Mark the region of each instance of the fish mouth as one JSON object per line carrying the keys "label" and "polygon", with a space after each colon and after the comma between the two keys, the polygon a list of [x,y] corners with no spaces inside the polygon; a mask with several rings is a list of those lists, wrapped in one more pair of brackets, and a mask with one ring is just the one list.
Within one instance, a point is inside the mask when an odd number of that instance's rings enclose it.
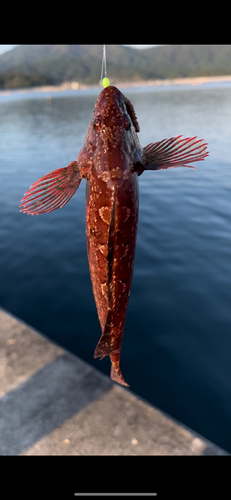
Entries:
{"label": "fish mouth", "polygon": [[120,92],[118,88],[112,85],[109,86],[103,89],[100,93],[96,102],[96,105],[103,99],[106,97],[111,96],[116,96],[120,98],[120,99],[124,97],[122,93]]}
{"label": "fish mouth", "polygon": [[126,112],[125,99],[126,99],[123,95],[117,88],[113,86],[109,86],[102,90],[96,102],[95,109],[95,124],[96,129],[105,131],[106,129],[111,128],[113,132],[112,139],[115,134],[115,126],[123,126],[124,120],[124,113]]}

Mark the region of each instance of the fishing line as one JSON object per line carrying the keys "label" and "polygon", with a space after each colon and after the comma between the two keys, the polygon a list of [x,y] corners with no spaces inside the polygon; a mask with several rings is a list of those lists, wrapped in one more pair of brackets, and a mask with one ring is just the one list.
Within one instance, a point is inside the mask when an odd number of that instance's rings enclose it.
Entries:
{"label": "fishing line", "polygon": [[[110,85],[110,82],[108,78],[107,78],[106,61],[106,45],[103,45],[103,52],[102,61],[101,78],[101,83],[104,88]],[[104,77],[103,79],[103,75],[104,73]]]}

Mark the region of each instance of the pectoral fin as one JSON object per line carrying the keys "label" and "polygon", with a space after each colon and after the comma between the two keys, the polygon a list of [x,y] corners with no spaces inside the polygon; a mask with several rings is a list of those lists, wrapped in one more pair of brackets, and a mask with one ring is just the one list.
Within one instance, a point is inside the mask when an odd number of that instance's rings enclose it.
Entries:
{"label": "pectoral fin", "polygon": [[144,170],[157,170],[170,168],[183,167],[196,168],[186,164],[192,162],[204,160],[209,153],[206,151],[207,147],[207,143],[203,143],[203,139],[199,141],[196,137],[181,139],[181,135],[174,138],[166,139],[156,143],[152,143],[143,148],[143,155],[142,162]]}
{"label": "pectoral fin", "polygon": [[78,165],[76,161],[73,161],[66,167],[55,170],[36,181],[25,194],[21,202],[20,207],[24,207],[20,211],[32,215],[36,215],[47,212],[50,212],[56,209],[61,208],[67,203],[77,190],[81,181],[81,177]]}

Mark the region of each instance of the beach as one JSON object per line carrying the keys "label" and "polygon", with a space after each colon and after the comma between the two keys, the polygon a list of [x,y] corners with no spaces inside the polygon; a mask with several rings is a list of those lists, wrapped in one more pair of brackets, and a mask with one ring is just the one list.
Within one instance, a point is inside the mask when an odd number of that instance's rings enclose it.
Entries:
{"label": "beach", "polygon": [[[190,78],[162,79],[140,81],[126,82],[122,81],[122,82],[111,80],[110,82],[111,84],[122,88],[148,86],[158,86],[177,85],[175,86],[183,85],[200,86],[207,83],[214,82],[231,82],[231,75],[226,75],[222,76],[214,76],[208,77],[206,76]],[[88,85],[75,81],[70,82],[65,82],[60,85],[50,85],[35,87],[24,88],[10,89],[0,89],[0,95],[9,95],[15,93],[41,92],[48,92],[52,93],[64,91],[69,90],[82,90],[92,88],[98,88],[98,85]]]}

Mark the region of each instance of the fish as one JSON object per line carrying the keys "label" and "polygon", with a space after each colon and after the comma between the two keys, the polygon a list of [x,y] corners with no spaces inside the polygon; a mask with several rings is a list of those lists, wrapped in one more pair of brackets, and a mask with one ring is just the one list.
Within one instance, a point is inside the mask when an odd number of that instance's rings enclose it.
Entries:
{"label": "fish", "polygon": [[123,377],[120,367],[121,344],[133,276],[139,210],[138,177],[146,170],[157,170],[180,167],[196,168],[187,164],[203,160],[208,156],[207,143],[195,136],[186,138],[181,135],[149,144],[145,148],[141,146],[138,136],[140,129],[137,117],[131,101],[115,86],[109,85],[101,91],[96,101],[91,122],[88,127],[83,146],[78,155],[76,161],[72,161],[67,167],[59,168],[42,177],[31,186],[22,199],[20,206],[22,212],[33,215],[45,213],[64,207],[77,190],[82,179],[86,179],[86,229],[87,251],[92,288],[102,333],[94,352],[94,358],[110,356],[111,366],[111,379],[124,386],[129,386]]}

